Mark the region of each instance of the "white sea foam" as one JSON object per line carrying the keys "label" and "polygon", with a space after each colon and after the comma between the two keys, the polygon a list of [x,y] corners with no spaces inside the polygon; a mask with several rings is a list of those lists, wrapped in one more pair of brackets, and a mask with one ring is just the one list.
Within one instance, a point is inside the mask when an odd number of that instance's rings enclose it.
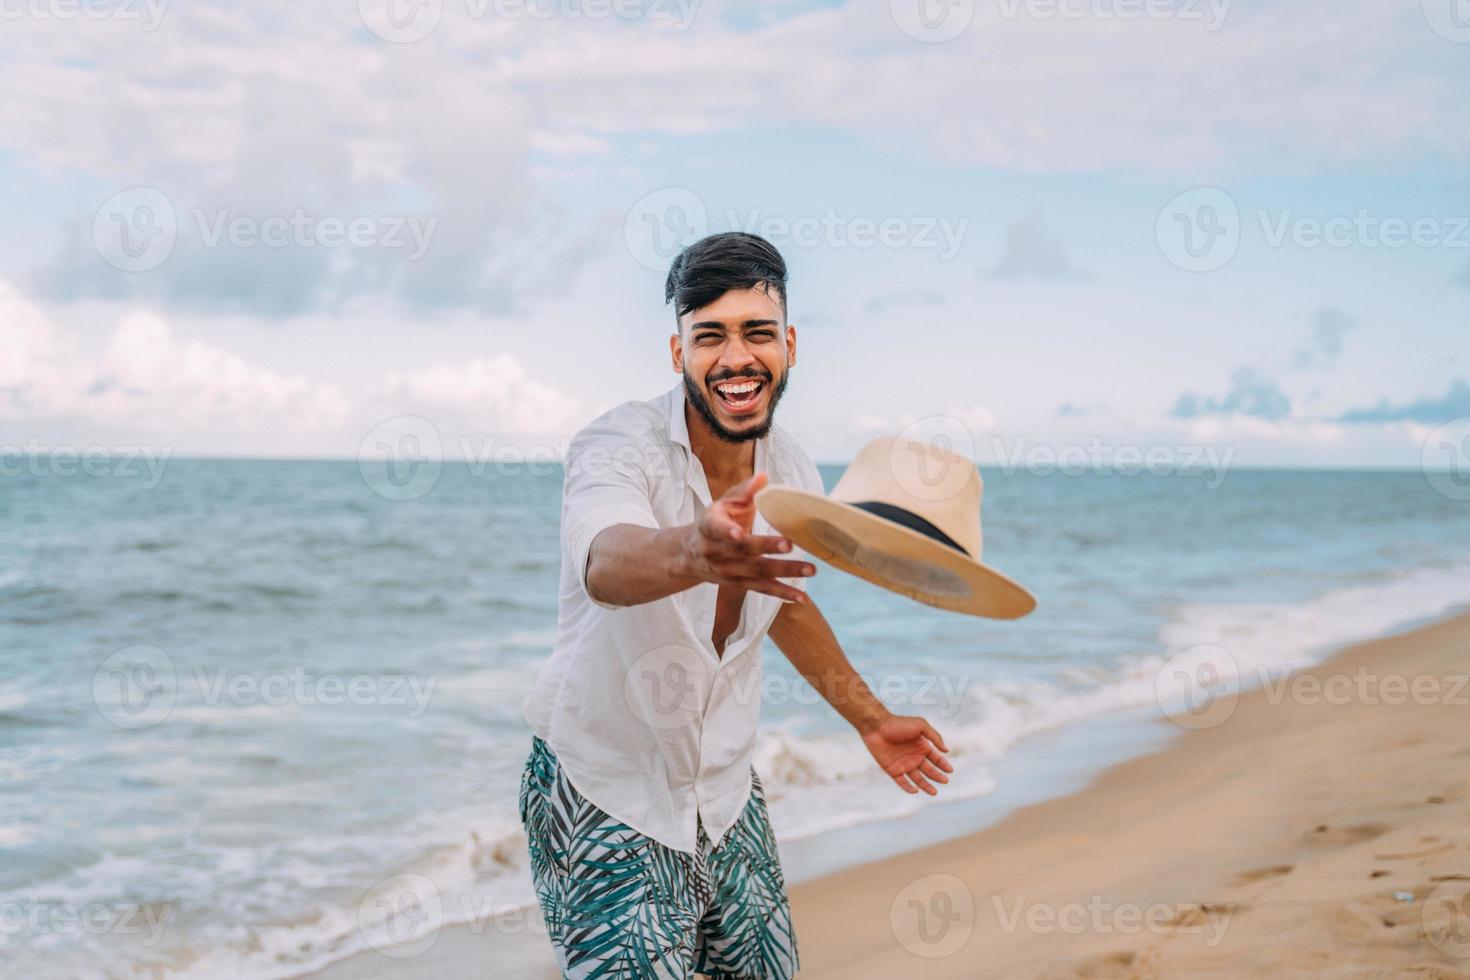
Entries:
{"label": "white sea foam", "polygon": [[[1316,663],[1341,646],[1435,617],[1470,602],[1470,568],[1463,566],[1403,572],[1295,604],[1191,604],[1178,607],[1159,630],[1156,649],[1106,665],[1087,664],[1061,669],[1052,679],[971,684],[960,710],[942,726],[958,770],[944,794],[947,799],[983,796],[997,788],[993,765],[1030,736],[1119,709],[1165,710],[1158,700],[1170,692],[1159,680],[1165,666],[1199,648],[1226,650],[1243,686]],[[287,924],[217,926],[191,933],[192,960],[175,975],[194,978],[299,976],[366,949],[386,937],[385,909],[423,901],[422,881],[432,881],[437,907],[417,925],[423,931],[465,922],[484,930],[491,915],[533,906],[524,836],[511,799],[494,807],[444,815],[424,835],[419,860],[374,877],[364,874],[360,852],[351,879],[328,872],[310,841],[294,841],[289,853],[242,848],[219,854],[194,880],[174,883],[205,896],[224,879],[238,880],[262,873],[262,862],[274,862],[254,899],[286,896],[292,891],[335,895]],[[851,733],[811,735],[787,726],[768,726],[760,734],[755,765],[763,780],[779,837],[791,840],[911,813],[927,804],[928,796],[899,793]],[[81,903],[123,893],[150,871],[138,858],[108,858],[69,880],[67,899]],[[488,670],[464,684],[471,701],[504,678]],[[93,951],[79,954],[74,975],[87,976]],[[335,842],[322,840],[319,852],[330,853]]]}

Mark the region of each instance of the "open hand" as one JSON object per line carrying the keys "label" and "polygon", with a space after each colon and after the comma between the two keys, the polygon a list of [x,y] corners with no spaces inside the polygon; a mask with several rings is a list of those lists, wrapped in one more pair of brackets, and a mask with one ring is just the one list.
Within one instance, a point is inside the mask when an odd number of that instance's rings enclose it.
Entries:
{"label": "open hand", "polygon": [[793,601],[810,602],[803,591],[783,584],[775,579],[815,574],[815,567],[807,562],[767,558],[764,554],[789,552],[792,546],[790,540],[780,535],[760,536],[751,533],[756,513],[754,496],[767,482],[767,474],[762,470],[732,487],[720,498],[712,502],[698,521],[691,527],[686,549],[689,566],[702,580],[741,589],[759,591]]}
{"label": "open hand", "polygon": [[932,796],[938,793],[931,781],[946,783],[953,767],[944,754],[949,750],[939,733],[922,717],[890,715],[874,729],[863,735],[863,741],[879,765],[906,792],[912,794],[921,790]]}

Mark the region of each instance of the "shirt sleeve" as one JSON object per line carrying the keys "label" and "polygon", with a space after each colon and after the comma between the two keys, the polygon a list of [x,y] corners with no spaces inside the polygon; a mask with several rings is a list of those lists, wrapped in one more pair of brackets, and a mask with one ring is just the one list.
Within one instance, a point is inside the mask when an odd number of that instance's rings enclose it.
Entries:
{"label": "shirt sleeve", "polygon": [[622,607],[592,598],[587,582],[587,566],[592,542],[601,531],[618,524],[632,524],[656,529],[660,527],[652,508],[652,486],[649,468],[652,446],[633,433],[622,431],[605,419],[599,419],[580,431],[569,444],[566,460],[566,475],[563,493],[562,526],[564,560],[569,561],[581,588],[594,605],[611,611]]}

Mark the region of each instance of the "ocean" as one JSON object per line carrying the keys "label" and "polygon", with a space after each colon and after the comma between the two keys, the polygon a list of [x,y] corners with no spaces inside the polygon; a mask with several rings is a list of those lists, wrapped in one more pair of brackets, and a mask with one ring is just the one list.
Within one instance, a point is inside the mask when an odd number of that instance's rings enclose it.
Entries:
{"label": "ocean", "polygon": [[[532,901],[515,796],[530,741],[519,708],[556,626],[560,468],[512,474],[447,462],[429,492],[388,493],[354,462],[169,460],[160,472],[21,472],[0,480],[0,976],[295,977],[367,947],[383,925],[371,901],[406,875],[432,880],[441,903],[429,925]],[[1040,607],[1021,622],[982,621],[923,606],[822,565],[809,587],[855,665],[896,711],[926,714],[948,740],[957,771],[942,799],[983,799],[1026,775],[1004,765],[1029,740],[1079,723],[1104,725],[1113,713],[1180,713],[1171,677],[1201,664],[1244,685],[1317,661],[1337,647],[1441,615],[1470,601],[1470,505],[1438,493],[1421,473],[1228,471],[1222,481],[1195,474],[1006,473],[985,469],[985,559],[1035,592]],[[903,794],[873,765],[859,741],[766,640],[759,770],[782,844],[948,804]],[[829,490],[843,467],[821,466]]]}

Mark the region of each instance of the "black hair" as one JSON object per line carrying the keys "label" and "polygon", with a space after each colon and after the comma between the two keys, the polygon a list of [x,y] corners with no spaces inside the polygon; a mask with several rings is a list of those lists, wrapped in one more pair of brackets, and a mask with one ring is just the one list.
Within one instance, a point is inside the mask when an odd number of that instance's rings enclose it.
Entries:
{"label": "black hair", "polygon": [[710,235],[688,246],[673,260],[666,282],[666,301],[675,303],[676,319],[713,302],[727,291],[748,288],[762,284],[776,295],[784,313],[786,309],[787,268],[784,259],[773,245],[761,236],[735,231]]}

